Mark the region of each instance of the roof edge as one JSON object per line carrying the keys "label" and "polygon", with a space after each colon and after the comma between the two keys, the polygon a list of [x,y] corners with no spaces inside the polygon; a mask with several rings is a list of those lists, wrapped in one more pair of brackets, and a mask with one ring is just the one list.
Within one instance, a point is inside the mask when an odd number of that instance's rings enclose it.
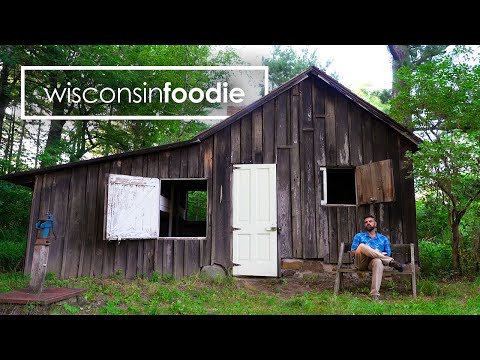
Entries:
{"label": "roof edge", "polygon": [[[119,160],[128,157],[149,154],[154,152],[174,149],[196,144],[201,141],[194,138],[193,139],[185,141],[161,145],[144,149],[134,150],[86,160],[84,160],[35,169],[21,172],[17,172],[0,176],[0,180],[9,181],[17,184],[26,185],[33,183],[35,176],[50,172],[58,171],[67,168],[94,164],[106,161]],[[14,181],[16,180],[25,177],[25,181]]]}

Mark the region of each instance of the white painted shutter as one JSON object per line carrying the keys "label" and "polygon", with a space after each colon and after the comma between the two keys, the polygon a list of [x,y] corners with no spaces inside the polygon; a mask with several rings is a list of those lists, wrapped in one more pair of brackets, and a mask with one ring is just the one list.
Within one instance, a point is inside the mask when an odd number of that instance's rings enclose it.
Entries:
{"label": "white painted shutter", "polygon": [[160,190],[160,181],[156,178],[150,178],[113,174],[109,174],[107,184],[106,190],[105,239],[110,240],[133,239],[150,239],[159,237],[160,200],[159,202]]}

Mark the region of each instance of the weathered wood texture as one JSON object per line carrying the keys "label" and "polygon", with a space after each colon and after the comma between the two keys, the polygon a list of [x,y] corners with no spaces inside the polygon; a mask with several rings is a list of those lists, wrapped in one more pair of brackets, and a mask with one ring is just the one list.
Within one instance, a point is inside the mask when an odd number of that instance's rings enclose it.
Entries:
{"label": "weathered wood texture", "polygon": [[[213,239],[212,246],[212,262],[220,265],[227,269],[232,267],[232,223],[231,184],[232,167],[229,163],[231,156],[230,129],[227,127],[213,135],[214,141],[213,164],[213,187],[212,192],[213,196],[212,203],[212,235]],[[247,132],[251,137],[251,131]],[[249,153],[251,157],[251,146]]]}
{"label": "weathered wood texture", "polygon": [[357,199],[359,205],[379,202],[380,203],[391,202],[395,200],[392,159],[389,159],[358,166],[355,169]]}
{"label": "weathered wood texture", "polygon": [[312,111],[312,89],[311,80],[308,79],[300,83],[299,129],[300,137],[300,176],[301,188],[302,228],[301,232],[302,236],[303,254],[303,258],[317,258],[317,250],[315,220],[315,208],[316,210],[315,195],[314,154],[313,120]]}
{"label": "weathered wood texture", "polygon": [[[405,152],[414,148],[413,144],[358,105],[319,79],[308,78],[199,143],[149,154],[135,154],[129,157],[57,171],[37,177],[32,204],[24,272],[29,273],[36,235],[35,222],[48,211],[54,212],[56,237],[52,242],[47,269],[64,277],[117,275],[133,278],[137,276],[150,276],[154,271],[179,277],[195,273],[203,266],[216,263],[228,269],[232,267],[231,194],[232,164],[277,163],[277,188],[278,240],[279,258],[319,258],[329,263],[337,263],[340,242],[351,243],[353,235],[363,229],[363,217],[368,214],[376,215],[380,231],[390,237],[392,244],[416,243],[415,212],[413,180],[407,177],[412,165],[404,166]],[[103,241],[105,197],[105,176],[110,173],[161,178],[207,178],[208,198],[206,240],[143,240]],[[320,206],[322,183],[320,167],[335,168],[352,168],[391,158],[392,183],[388,194],[382,191],[381,196],[392,195],[395,201],[351,206]],[[391,183],[380,171],[374,182]]]}
{"label": "weathered wood texture", "polygon": [[[68,201],[68,197],[70,186],[71,170],[67,171],[64,171],[54,174],[55,188],[53,206],[51,210],[54,216],[54,237],[52,238],[48,257],[49,259],[47,266],[47,272],[52,272],[58,274],[61,272],[61,268],[63,253],[64,241],[67,228],[67,211],[64,211],[65,207],[65,202]],[[95,229],[88,228],[88,235],[94,234],[95,237]],[[95,222],[97,219],[91,219],[90,223]],[[93,188],[93,192],[96,192],[96,188]],[[95,201],[93,201],[93,205],[95,208]]]}
{"label": "weathered wood texture", "polygon": [[32,260],[32,265],[31,276],[28,289],[32,292],[37,293],[42,292],[46,274],[48,269],[43,265],[47,262],[49,251],[49,245],[45,246],[44,244],[34,244],[34,250]]}
{"label": "weathered wood texture", "polygon": [[290,152],[290,161],[291,205],[292,227],[292,238],[293,258],[303,258],[302,234],[301,232],[302,224],[301,226],[302,216],[301,197],[300,174],[300,149],[299,126],[299,115],[300,93],[299,86],[297,85],[292,88],[291,93],[291,136],[292,148]]}

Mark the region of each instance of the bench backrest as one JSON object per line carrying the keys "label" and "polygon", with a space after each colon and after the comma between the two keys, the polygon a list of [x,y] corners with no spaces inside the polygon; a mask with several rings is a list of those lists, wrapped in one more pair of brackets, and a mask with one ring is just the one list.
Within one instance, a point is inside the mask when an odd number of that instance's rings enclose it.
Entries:
{"label": "bench backrest", "polygon": [[[392,256],[394,259],[402,263],[410,263],[411,261],[411,257],[410,244],[391,244]],[[343,259],[343,263],[350,263],[351,261],[349,254],[344,254]],[[351,243],[345,243],[344,252],[344,253],[348,253],[351,249]]]}

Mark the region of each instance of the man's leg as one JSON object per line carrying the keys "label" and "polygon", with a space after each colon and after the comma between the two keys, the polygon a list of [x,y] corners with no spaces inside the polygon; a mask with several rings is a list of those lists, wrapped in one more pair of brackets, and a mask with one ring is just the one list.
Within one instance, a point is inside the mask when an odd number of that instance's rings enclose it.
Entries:
{"label": "man's leg", "polygon": [[376,249],[373,249],[369,246],[365,244],[360,244],[357,249],[355,253],[355,259],[359,253],[367,257],[376,259],[380,259],[383,264],[384,265],[388,266],[393,259],[393,258],[383,254]]}
{"label": "man's leg", "polygon": [[368,269],[372,271],[372,280],[370,296],[378,296],[380,295],[379,290],[381,285],[384,267],[382,260],[378,258],[374,258],[368,265]]}
{"label": "man's leg", "polygon": [[354,266],[359,270],[363,271],[367,270],[368,266],[369,263],[372,258],[358,250],[363,244],[360,244],[360,245],[355,253],[354,262]]}

